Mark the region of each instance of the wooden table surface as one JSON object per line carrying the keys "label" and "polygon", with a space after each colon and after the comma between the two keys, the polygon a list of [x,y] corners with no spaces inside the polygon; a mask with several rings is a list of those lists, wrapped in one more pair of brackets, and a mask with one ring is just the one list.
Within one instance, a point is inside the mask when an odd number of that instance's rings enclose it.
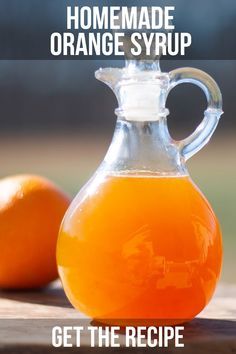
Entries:
{"label": "wooden table surface", "polygon": [[[0,353],[67,353],[87,353],[100,351],[105,353],[121,351],[142,353],[147,351],[147,348],[91,348],[88,335],[84,334],[81,338],[81,348],[53,348],[51,344],[51,335],[52,327],[56,325],[79,325],[79,323],[85,326],[90,325],[91,321],[88,319],[84,319],[83,315],[71,307],[59,283],[55,283],[53,286],[43,291],[20,292],[0,291]],[[215,296],[207,307],[198,317],[191,322],[185,325],[184,340],[185,348],[175,348],[172,346],[164,351],[167,353],[197,353],[201,354],[208,353],[236,353],[236,285],[219,284]],[[152,348],[151,351],[163,352],[160,348]],[[122,333],[120,337],[122,342]]]}

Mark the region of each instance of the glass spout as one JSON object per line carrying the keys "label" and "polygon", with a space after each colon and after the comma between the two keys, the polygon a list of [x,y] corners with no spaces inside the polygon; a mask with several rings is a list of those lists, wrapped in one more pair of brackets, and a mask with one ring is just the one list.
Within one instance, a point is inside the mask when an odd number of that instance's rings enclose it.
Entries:
{"label": "glass spout", "polygon": [[157,120],[161,117],[167,116],[169,112],[165,105],[169,83],[169,74],[160,72],[159,63],[158,59],[154,61],[142,60],[127,60],[124,69],[112,68],[99,69],[95,74],[96,78],[105,83],[111,88],[117,97],[118,107],[115,111],[116,114],[129,121],[153,121]]}
{"label": "glass spout", "polygon": [[[141,37],[136,40],[140,48],[140,53],[134,56],[133,45],[131,38],[133,32],[142,31],[148,36],[152,33],[144,27],[138,29],[123,29],[124,36],[123,41],[123,50],[125,54],[125,67],[121,69],[115,68],[100,69],[95,74],[96,78],[105,83],[115,92],[119,106],[114,113],[129,121],[154,121],[168,114],[168,111],[165,107],[165,102],[167,95],[169,80],[168,74],[161,72],[159,60],[162,53],[157,54],[155,48],[156,48],[154,39],[151,44],[147,55],[145,40]],[[148,12],[152,17],[151,7]],[[139,8],[138,13],[140,15],[141,8]],[[123,20],[119,18],[118,22]]]}

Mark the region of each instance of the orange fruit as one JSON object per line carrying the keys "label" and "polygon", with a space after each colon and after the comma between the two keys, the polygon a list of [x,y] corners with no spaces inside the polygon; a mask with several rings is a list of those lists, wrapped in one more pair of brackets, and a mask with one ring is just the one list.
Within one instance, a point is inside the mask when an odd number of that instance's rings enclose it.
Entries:
{"label": "orange fruit", "polygon": [[56,261],[56,247],[57,237],[61,221],[70,202],[69,198],[58,188],[52,183],[46,179],[38,176],[30,175],[15,175],[0,180],[0,288],[12,288],[17,289],[43,287],[58,277]]}

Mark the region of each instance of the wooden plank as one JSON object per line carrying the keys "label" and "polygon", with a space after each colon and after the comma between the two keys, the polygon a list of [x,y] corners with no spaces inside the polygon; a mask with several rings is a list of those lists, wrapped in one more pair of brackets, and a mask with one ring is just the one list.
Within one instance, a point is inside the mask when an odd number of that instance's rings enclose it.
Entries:
{"label": "wooden plank", "polygon": [[[51,345],[51,331],[53,326],[58,325],[82,325],[85,327],[90,324],[90,320],[86,318],[72,307],[66,298],[60,284],[57,282],[50,288],[40,291],[22,292],[0,291],[0,352],[5,353],[27,353],[56,352],[76,352],[79,348],[57,349],[53,349]],[[214,297],[205,310],[195,319],[191,322],[185,325],[184,339],[185,349],[176,348],[172,347],[168,349],[168,353],[208,353],[233,353],[236,349],[236,286],[220,284]],[[81,344],[80,353],[94,351],[95,349],[90,347],[90,338],[88,333],[84,333],[81,339]],[[95,348],[98,350],[108,352],[116,351],[120,348]],[[146,348],[138,348],[134,349],[140,353],[148,350]],[[122,348],[123,351],[128,352],[133,348]],[[120,335],[121,343],[124,343],[124,336]],[[156,350],[160,351],[160,347]]]}

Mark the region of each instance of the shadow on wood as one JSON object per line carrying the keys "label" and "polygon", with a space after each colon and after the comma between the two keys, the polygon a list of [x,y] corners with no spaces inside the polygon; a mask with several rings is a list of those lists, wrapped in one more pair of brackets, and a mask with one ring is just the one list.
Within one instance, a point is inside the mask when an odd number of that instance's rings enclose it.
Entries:
{"label": "shadow on wood", "polygon": [[0,290],[0,298],[26,303],[46,305],[47,306],[53,306],[67,308],[72,308],[72,306],[67,299],[63,289],[58,287],[53,288],[49,288],[33,290],[24,291],[20,290],[19,291],[11,290]]}

